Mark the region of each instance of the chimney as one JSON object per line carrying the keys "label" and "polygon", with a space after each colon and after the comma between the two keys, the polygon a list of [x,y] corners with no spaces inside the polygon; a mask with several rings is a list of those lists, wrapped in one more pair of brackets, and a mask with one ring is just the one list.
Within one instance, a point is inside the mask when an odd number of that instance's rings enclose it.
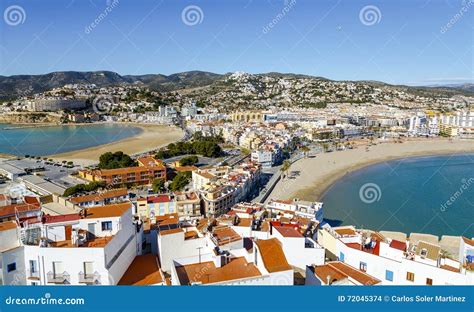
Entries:
{"label": "chimney", "polygon": [[326,283],[327,285],[331,285],[331,275],[327,275],[326,279]]}

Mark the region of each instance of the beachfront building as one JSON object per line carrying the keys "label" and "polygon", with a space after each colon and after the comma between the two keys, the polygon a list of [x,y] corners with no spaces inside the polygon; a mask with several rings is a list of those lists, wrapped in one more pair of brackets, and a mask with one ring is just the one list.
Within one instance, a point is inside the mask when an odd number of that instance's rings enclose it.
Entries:
{"label": "beachfront building", "polygon": [[440,246],[431,242],[410,240],[404,241],[388,238],[377,232],[357,230],[351,226],[333,228],[326,224],[318,233],[318,243],[328,251],[326,257],[343,262],[368,274],[380,280],[383,285],[472,285],[474,281],[474,272],[470,268],[465,266],[458,260],[444,256]]}
{"label": "beachfront building", "polygon": [[[54,216],[45,215],[39,220],[12,224],[11,228],[8,233],[8,240],[4,240],[4,231],[2,231],[2,249],[1,258],[3,283],[7,285],[13,284],[28,285],[116,285],[137,255],[141,253],[142,239],[142,228],[140,224],[133,222],[132,207],[131,202],[90,208],[86,208],[79,214],[74,214]],[[16,246],[7,250],[3,247],[8,243]]]}
{"label": "beachfront building", "polygon": [[282,159],[283,153],[280,147],[276,144],[267,144],[262,148],[260,148],[251,152],[251,160],[256,163],[260,164],[264,168],[269,168],[273,166]]}
{"label": "beachfront building", "polygon": [[134,167],[130,167],[113,169],[80,170],[78,173],[80,178],[82,178],[88,181],[104,181],[108,185],[149,185],[156,179],[161,179],[166,181],[166,167],[162,161],[149,156],[137,158],[138,166]]}
{"label": "beachfront building", "polygon": [[459,259],[462,265],[468,270],[474,271],[474,239],[469,239],[465,237],[461,237],[460,247],[459,252]]}
{"label": "beachfront building", "polygon": [[35,112],[45,112],[47,111],[52,112],[64,110],[69,110],[82,109],[86,107],[86,99],[76,99],[72,97],[69,98],[65,97],[61,98],[53,97],[43,97],[41,98],[37,98],[29,100],[26,103],[28,110]]}
{"label": "beachfront building", "polygon": [[296,198],[292,200],[283,200],[271,199],[265,207],[273,214],[283,214],[289,212],[293,213],[297,216],[308,218],[316,221],[320,223],[323,221],[323,202],[313,202],[301,200]]}

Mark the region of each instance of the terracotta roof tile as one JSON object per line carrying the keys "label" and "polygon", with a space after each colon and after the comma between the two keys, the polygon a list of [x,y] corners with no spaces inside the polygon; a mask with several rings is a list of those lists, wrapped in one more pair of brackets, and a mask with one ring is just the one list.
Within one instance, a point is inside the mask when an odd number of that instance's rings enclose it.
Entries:
{"label": "terracotta roof tile", "polygon": [[147,255],[136,256],[120,280],[118,285],[137,285],[139,286],[160,284],[164,282],[164,278],[160,270],[156,256],[151,254],[145,254]]}
{"label": "terracotta roof tile", "polygon": [[221,267],[217,268],[213,262],[209,262],[197,263],[189,265],[180,266],[176,266],[176,271],[181,285],[190,285],[194,283],[210,284],[215,283],[238,280],[241,279],[261,276],[261,274],[257,267],[252,263],[248,263],[244,257],[232,259],[226,264]]}
{"label": "terracotta roof tile", "polygon": [[83,209],[84,212],[87,211],[87,214],[83,217],[87,219],[103,218],[118,217],[122,216],[125,212],[129,210],[132,206],[130,202],[125,202],[127,203],[116,204]]}
{"label": "terracotta roof tile", "polygon": [[266,240],[257,240],[256,243],[260,251],[260,254],[263,260],[265,267],[270,273],[275,272],[290,270],[292,269],[288,263],[280,242],[277,238],[274,238]]}

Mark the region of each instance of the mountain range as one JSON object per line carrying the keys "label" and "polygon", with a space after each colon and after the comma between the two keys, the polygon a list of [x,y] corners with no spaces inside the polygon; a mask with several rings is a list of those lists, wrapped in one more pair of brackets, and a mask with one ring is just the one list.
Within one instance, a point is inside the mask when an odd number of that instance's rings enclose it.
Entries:
{"label": "mountain range", "polygon": [[[62,71],[39,75],[26,75],[0,76],[0,100],[7,100],[14,99],[21,96],[34,94],[46,91],[69,84],[95,84],[100,87],[124,85],[140,85],[157,91],[164,92],[198,87],[209,86],[221,80],[230,74],[223,75],[209,72],[199,71],[191,71],[167,75],[158,74],[136,75],[121,75],[117,73],[109,71],[78,72],[76,71]],[[401,86],[401,87],[415,90],[419,89],[429,90],[435,92],[442,92],[468,94],[474,92],[474,84],[464,84],[460,85],[453,85],[426,87],[415,87]],[[276,77],[299,78],[322,80],[330,80],[323,77],[318,77],[298,74],[278,73],[266,73],[259,76]],[[376,85],[388,85],[384,83],[375,81],[357,81],[353,83]]]}

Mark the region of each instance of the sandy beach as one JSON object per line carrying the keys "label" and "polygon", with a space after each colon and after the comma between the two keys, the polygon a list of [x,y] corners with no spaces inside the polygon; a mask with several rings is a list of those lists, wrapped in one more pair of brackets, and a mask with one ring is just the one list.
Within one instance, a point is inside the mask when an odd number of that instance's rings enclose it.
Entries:
{"label": "sandy beach", "polygon": [[97,163],[99,158],[103,153],[110,152],[123,151],[124,153],[131,154],[143,153],[166,145],[179,140],[183,137],[184,133],[180,128],[173,126],[143,124],[129,124],[133,126],[141,128],[142,132],[135,136],[121,140],[106,144],[75,151],[47,156],[58,161],[74,161],[74,163],[85,166]]}
{"label": "sandy beach", "polygon": [[[354,149],[350,149],[321,154],[317,154],[314,158],[305,158],[298,161],[293,164],[290,169],[290,178],[286,178],[278,183],[268,198],[290,199],[297,198],[315,201],[320,200],[322,194],[335,182],[346,174],[369,165],[407,157],[465,153],[466,152],[474,152],[474,141],[463,140],[435,139],[420,139],[418,140],[404,141],[403,143],[387,142],[377,142],[377,145],[370,146],[366,152],[366,146],[360,146]],[[393,170],[388,162],[387,164],[387,170]]]}

